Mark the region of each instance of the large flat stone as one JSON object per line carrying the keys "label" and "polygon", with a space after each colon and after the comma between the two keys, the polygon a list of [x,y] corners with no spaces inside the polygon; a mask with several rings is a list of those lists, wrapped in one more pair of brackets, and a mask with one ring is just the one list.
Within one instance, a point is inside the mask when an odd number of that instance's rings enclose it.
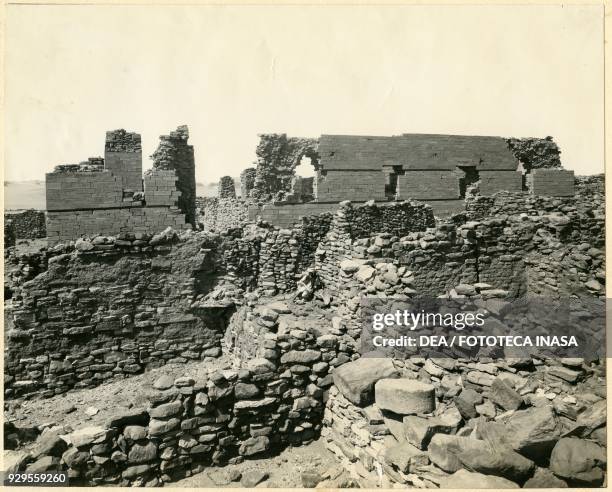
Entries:
{"label": "large flat stone", "polygon": [[479,473],[472,472],[462,469],[441,480],[440,485],[440,489],[468,489],[472,490],[479,489],[494,489],[515,488],[519,488],[519,485],[509,480],[495,476],[489,476]]}
{"label": "large flat stone", "polygon": [[432,385],[412,379],[381,379],[375,385],[375,398],[377,406],[382,409],[391,411],[398,414],[403,415],[425,414],[433,412],[435,408],[435,389]]}
{"label": "large flat stone", "polygon": [[343,396],[356,405],[362,407],[373,403],[374,399],[374,386],[380,379],[389,378],[398,378],[400,375],[393,365],[391,359],[363,357],[355,361],[345,364],[334,370],[333,375],[334,383]]}
{"label": "large flat stone", "polygon": [[453,436],[442,434],[435,434],[431,440],[428,450],[431,461],[444,470],[452,473],[464,468],[488,475],[500,476],[516,482],[522,482],[530,476],[535,464],[506,446],[492,446],[484,441],[468,437]]}

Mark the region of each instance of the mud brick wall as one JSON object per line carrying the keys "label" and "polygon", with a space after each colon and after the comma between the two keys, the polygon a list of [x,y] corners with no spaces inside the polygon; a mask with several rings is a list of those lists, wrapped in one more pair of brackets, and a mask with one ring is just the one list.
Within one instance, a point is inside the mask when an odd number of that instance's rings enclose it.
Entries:
{"label": "mud brick wall", "polygon": [[176,183],[178,179],[175,170],[170,170],[150,169],[145,175],[144,180],[145,202],[147,207],[154,206],[176,206],[181,193],[177,189]]}
{"label": "mud brick wall", "polygon": [[185,217],[177,207],[132,207],[128,208],[78,210],[67,212],[47,212],[47,236],[49,245],[71,241],[84,236],[107,235],[111,236],[124,232],[133,232],[153,234],[167,227],[171,227],[178,230],[183,230],[189,227],[185,223]]}
{"label": "mud brick wall", "polygon": [[345,171],[329,171],[324,175],[319,175],[316,180],[317,202],[338,202],[346,200],[356,201],[354,202],[373,200],[386,200],[385,193],[385,175],[379,170],[372,170],[356,171],[349,170]]}
{"label": "mud brick wall", "polygon": [[566,196],[573,196],[575,192],[575,180],[573,171],[553,169],[534,169],[528,176],[529,187],[532,193],[536,195],[565,197]]}
{"label": "mud brick wall", "polygon": [[142,191],[142,159],[141,136],[136,133],[131,133],[121,129],[120,130],[108,131],[106,134],[104,164],[106,169],[121,178],[122,188],[129,189],[135,192]]}
{"label": "mud brick wall", "polygon": [[424,199],[428,200],[445,199],[460,199],[459,176],[453,171],[445,171],[423,170],[421,171],[406,171],[404,175],[398,176],[397,195],[398,199]]}
{"label": "mud brick wall", "polygon": [[207,253],[201,251],[199,241],[183,243],[180,248],[173,247],[164,236],[153,237],[140,234],[109,238],[99,237],[91,242],[77,243],[77,253],[60,255],[50,260],[48,270],[14,292],[11,309],[6,309],[8,342],[5,347],[5,397],[51,396],[75,388],[93,387],[108,379],[119,378],[170,362],[182,362],[221,355],[220,343],[225,327],[225,318],[232,312],[216,309],[191,309],[201,279],[210,274]]}
{"label": "mud brick wall", "polygon": [[523,184],[522,183],[523,178],[521,173],[516,171],[481,171],[479,174],[479,191],[481,195],[492,195],[500,191],[518,192],[522,191]]}
{"label": "mud brick wall", "polygon": [[54,172],[46,174],[46,211],[52,211],[120,207],[132,205],[123,201],[123,190],[121,178],[114,175],[109,171],[97,171],[93,172]]}
{"label": "mud brick wall", "polygon": [[46,230],[45,213],[38,210],[31,209],[23,211],[13,211],[5,212],[4,216],[5,222],[11,220],[14,228],[15,234],[18,239],[34,239],[46,237]]}

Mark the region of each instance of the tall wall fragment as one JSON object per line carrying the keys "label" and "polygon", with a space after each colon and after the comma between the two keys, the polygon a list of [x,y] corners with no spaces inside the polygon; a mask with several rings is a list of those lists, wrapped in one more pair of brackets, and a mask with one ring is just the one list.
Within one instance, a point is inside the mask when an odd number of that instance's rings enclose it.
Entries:
{"label": "tall wall fragment", "polygon": [[188,144],[189,133],[187,125],[182,125],[168,135],[164,135],[160,136],[160,142],[158,148],[151,156],[154,169],[171,170],[175,171],[178,179],[177,184],[177,188],[181,194],[178,200],[178,208],[185,214],[186,222],[195,227],[196,191],[195,168],[194,150],[193,146]]}

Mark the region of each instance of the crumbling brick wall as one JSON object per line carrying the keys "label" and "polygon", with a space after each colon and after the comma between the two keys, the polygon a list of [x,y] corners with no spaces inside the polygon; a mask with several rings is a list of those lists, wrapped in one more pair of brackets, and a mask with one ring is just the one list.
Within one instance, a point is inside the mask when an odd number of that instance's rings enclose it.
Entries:
{"label": "crumbling brick wall", "polygon": [[170,170],[174,170],[178,178],[177,187],[181,194],[178,201],[178,206],[185,216],[187,223],[195,227],[196,190],[195,171],[195,162],[193,146],[188,144],[189,133],[186,125],[177,127],[176,131],[170,132],[170,134],[160,136],[160,142],[158,147],[151,157],[154,169]]}
{"label": "crumbling brick wall", "polygon": [[34,239],[46,237],[46,229],[45,212],[37,210],[30,209],[23,211],[9,211],[4,214],[5,221],[10,220],[12,221],[16,238],[23,239]]}

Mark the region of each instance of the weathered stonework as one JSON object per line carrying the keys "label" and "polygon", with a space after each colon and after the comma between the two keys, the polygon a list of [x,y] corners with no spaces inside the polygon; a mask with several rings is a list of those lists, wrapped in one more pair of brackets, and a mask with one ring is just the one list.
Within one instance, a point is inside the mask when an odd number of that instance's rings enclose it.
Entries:
{"label": "weathered stonework", "polygon": [[189,134],[187,126],[183,125],[178,127],[176,131],[170,132],[170,134],[160,136],[160,143],[157,149],[151,157],[154,169],[169,170],[174,170],[178,179],[177,182],[177,189],[181,193],[178,202],[178,207],[185,216],[186,222],[195,227],[195,206],[196,192],[194,151],[193,146],[187,144]]}

